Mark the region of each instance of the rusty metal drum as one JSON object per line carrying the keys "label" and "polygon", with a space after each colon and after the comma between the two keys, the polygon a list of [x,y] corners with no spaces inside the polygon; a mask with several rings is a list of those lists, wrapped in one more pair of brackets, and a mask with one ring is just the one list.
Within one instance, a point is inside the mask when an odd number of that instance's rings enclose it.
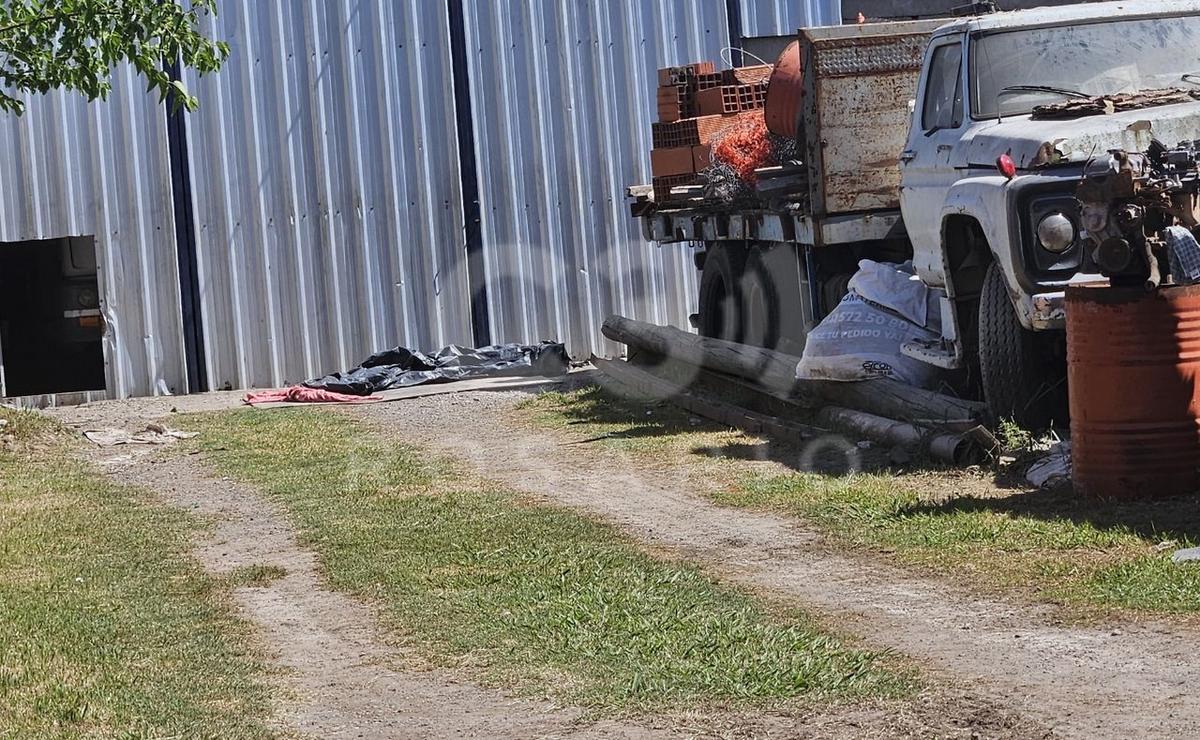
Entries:
{"label": "rusty metal drum", "polygon": [[803,95],[803,82],[802,65],[799,45],[798,41],[793,41],[786,48],[777,60],[768,84],[764,113],[764,117],[768,130],[780,136],[793,138],[797,135]]}
{"label": "rusty metal drum", "polygon": [[1151,292],[1095,285],[1070,286],[1066,293],[1068,364],[1074,489],[1080,494],[1100,498],[1147,498],[1200,493],[1200,286],[1170,287]]}

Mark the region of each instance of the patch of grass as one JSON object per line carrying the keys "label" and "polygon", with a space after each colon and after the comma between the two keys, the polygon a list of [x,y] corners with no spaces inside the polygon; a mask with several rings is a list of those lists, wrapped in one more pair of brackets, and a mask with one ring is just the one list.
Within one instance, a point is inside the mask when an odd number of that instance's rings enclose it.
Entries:
{"label": "patch of grass", "polygon": [[1010,453],[1022,452],[1029,449],[1034,441],[1034,433],[1018,424],[1014,419],[1002,419],[997,430],[997,436],[1003,450]]}
{"label": "patch of grass", "polygon": [[225,582],[233,587],[265,587],[277,580],[287,575],[287,570],[279,566],[258,564],[238,567],[224,577]]}
{"label": "patch of grass", "polygon": [[46,415],[35,411],[14,409],[0,406],[0,450],[12,453],[23,450],[36,443],[47,444],[62,436],[65,432],[56,421]]}
{"label": "patch of grass", "polygon": [[518,412],[543,429],[572,430],[587,435],[589,441],[601,443],[605,448],[644,455],[679,453],[699,445],[717,448],[747,439],[740,431],[730,429],[693,415],[668,402],[640,402],[620,397],[593,385],[569,392],[548,391],[521,401],[515,406]]}
{"label": "patch of grass", "polygon": [[342,414],[303,409],[280,412],[243,411],[188,419],[188,425],[203,432],[198,442],[220,471],[255,485],[289,509],[305,544],[316,548],[331,585],[377,603],[386,621],[438,663],[469,666],[491,682],[604,710],[686,706],[699,702],[762,703],[793,697],[847,697],[900,695],[912,687],[911,676],[886,669],[875,654],[848,648],[821,632],[800,614],[774,614],[743,592],[717,584],[694,567],[653,559],[611,528],[564,509],[525,503],[506,491],[494,490],[435,461],[431,466],[418,449],[381,443],[370,431]]}
{"label": "patch of grass", "polygon": [[221,583],[205,576],[187,554],[196,523],[184,514],[157,504],[138,492],[115,484],[76,461],[70,439],[52,422],[36,413],[4,411],[0,415],[14,443],[0,453],[0,735],[15,737],[78,736],[204,736],[255,737],[269,734],[263,722],[270,712],[260,664],[251,651],[248,627],[236,619]]}
{"label": "patch of grass", "polygon": [[[748,469],[737,459],[726,459],[721,474],[709,477],[727,484],[708,487],[711,499],[726,505],[781,512],[801,518],[853,548],[889,552],[901,562],[931,571],[1068,605],[1083,613],[1111,610],[1130,610],[1154,613],[1194,613],[1200,611],[1200,566],[1180,566],[1169,561],[1172,550],[1200,543],[1200,502],[1195,497],[1171,501],[1097,502],[1078,499],[1070,490],[1044,491],[1004,490],[963,472],[895,474],[872,473],[840,476],[803,472],[769,473]],[[640,423],[640,417],[619,405],[606,405],[608,416],[598,416],[599,390],[545,396],[525,405],[532,423],[552,428],[552,420],[573,420],[576,434]],[[632,450],[660,462],[665,451],[672,450],[677,464],[710,466],[711,458],[698,458],[687,452],[707,446],[705,436],[678,429],[671,437],[652,437],[660,447]],[[1027,432],[1011,424],[1002,431],[1009,449],[1028,448],[1033,441]]]}

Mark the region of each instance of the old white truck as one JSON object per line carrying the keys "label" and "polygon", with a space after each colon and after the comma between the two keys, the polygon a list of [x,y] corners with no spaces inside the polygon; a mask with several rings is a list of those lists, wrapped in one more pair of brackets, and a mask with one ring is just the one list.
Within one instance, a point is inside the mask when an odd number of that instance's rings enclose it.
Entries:
{"label": "old white truck", "polygon": [[[1153,146],[1195,153],[1200,140],[1200,2],[1135,0],[977,15],[953,20],[802,29],[799,33],[804,85],[798,136],[804,185],[783,199],[767,195],[728,204],[700,198],[651,206],[642,216],[644,233],[655,242],[693,242],[701,275],[696,325],[703,334],[799,352],[806,334],[842,296],[860,258],[913,262],[922,281],[934,291],[940,309],[941,338],[907,343],[902,353],[943,369],[960,392],[986,400],[994,416],[1036,425],[1057,418],[1065,397],[1063,288],[1071,282],[1101,278],[1095,230],[1108,226],[1107,215],[1094,213],[1086,224],[1076,192],[1086,172],[1109,166],[1110,151],[1143,152]],[[1178,221],[1193,228],[1200,213],[1194,200]]]}

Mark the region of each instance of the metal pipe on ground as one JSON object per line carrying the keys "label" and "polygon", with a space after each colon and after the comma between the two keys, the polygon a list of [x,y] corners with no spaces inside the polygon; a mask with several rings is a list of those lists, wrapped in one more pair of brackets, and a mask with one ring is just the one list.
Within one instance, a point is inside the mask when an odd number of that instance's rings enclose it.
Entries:
{"label": "metal pipe on ground", "polygon": [[[675,377],[662,377],[654,371],[622,361],[593,358],[594,365],[609,379],[600,383],[610,389],[643,399],[668,400],[693,413],[754,434],[768,434],[791,441],[800,441],[827,433],[831,429],[839,429],[884,445],[902,448],[940,462],[962,465],[982,461],[997,445],[995,439],[982,426],[961,433],[922,428],[916,425],[844,408],[826,407],[813,414],[806,414],[804,419],[780,417],[730,402],[725,398],[716,398],[702,389],[679,385]],[[766,390],[758,389],[763,396],[772,396]]]}
{"label": "metal pipe on ground", "polygon": [[704,393],[683,388],[672,381],[624,361],[593,358],[592,362],[602,373],[600,385],[613,392],[640,400],[668,400],[686,410],[722,424],[754,434],[768,434],[788,441],[796,442],[829,432],[804,423],[757,412],[710,396]]}
{"label": "metal pipe on ground", "polygon": [[961,465],[973,464],[981,461],[999,447],[994,437],[982,426],[963,432],[951,432],[923,428],[916,425],[864,412],[836,407],[825,407],[816,413],[815,420],[818,424],[853,431],[873,441],[920,452],[938,461]]}

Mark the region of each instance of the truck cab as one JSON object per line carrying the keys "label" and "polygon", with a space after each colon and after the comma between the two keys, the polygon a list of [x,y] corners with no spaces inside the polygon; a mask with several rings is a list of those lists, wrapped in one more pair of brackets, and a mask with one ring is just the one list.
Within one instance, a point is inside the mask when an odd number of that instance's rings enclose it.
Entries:
{"label": "truck cab", "polygon": [[972,376],[994,415],[1037,425],[1047,422],[1054,411],[1054,398],[1065,392],[1063,295],[1067,284],[1102,278],[1075,194],[1087,166],[1115,150],[1143,152],[1156,140],[1171,146],[1200,139],[1200,1],[1156,3],[1097,3],[968,17],[938,28],[928,44],[914,103],[908,141],[900,157],[900,204],[918,275],[941,295],[943,336],[940,341],[906,345],[903,353],[947,369],[959,369]]}

